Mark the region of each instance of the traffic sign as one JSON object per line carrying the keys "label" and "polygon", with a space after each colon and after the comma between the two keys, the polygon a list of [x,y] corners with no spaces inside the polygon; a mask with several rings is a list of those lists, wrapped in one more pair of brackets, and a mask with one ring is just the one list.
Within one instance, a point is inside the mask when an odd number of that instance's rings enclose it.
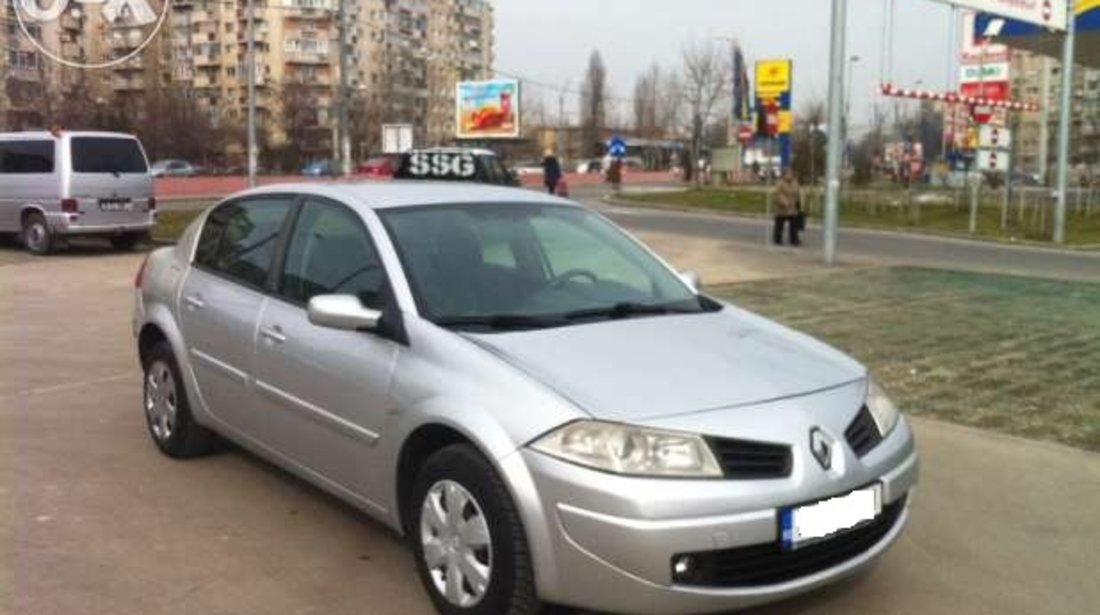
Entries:
{"label": "traffic sign", "polygon": [[986,105],[974,105],[972,108],[972,114],[976,122],[980,124],[985,124],[989,122],[993,115],[993,107]]}
{"label": "traffic sign", "polygon": [[741,126],[738,132],[738,139],[742,144],[747,145],[752,141],[754,135],[752,127],[746,124]]}
{"label": "traffic sign", "polygon": [[1012,140],[1012,132],[1008,129],[987,124],[980,127],[979,134],[979,147],[983,148],[1000,149],[1007,149],[1011,148]]}
{"label": "traffic sign", "polygon": [[614,135],[609,141],[607,145],[609,155],[616,158],[622,158],[626,156],[627,150],[627,146],[625,141],[620,135]]}
{"label": "traffic sign", "polygon": [[1007,172],[1010,160],[1010,154],[999,150],[983,149],[978,152],[977,164],[978,170],[982,171],[1001,172]]}

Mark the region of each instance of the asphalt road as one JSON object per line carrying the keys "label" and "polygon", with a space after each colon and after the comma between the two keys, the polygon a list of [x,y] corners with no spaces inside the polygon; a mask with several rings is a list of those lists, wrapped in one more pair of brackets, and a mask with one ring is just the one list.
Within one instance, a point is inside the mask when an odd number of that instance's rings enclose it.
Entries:
{"label": "asphalt road", "polygon": [[[838,261],[842,263],[922,266],[1095,282],[1100,282],[1100,252],[1077,251],[910,234],[846,228],[840,230],[838,241]],[[719,240],[743,244],[763,245],[770,240],[771,221],[712,213],[654,209],[606,204],[602,199],[603,190],[587,190],[576,195],[585,203],[602,211],[616,222],[633,231],[648,231]],[[821,228],[811,221],[804,238],[803,250],[817,253],[821,252]]]}
{"label": "asphalt road", "polygon": [[[161,457],[146,435],[141,408],[140,377],[128,323],[133,276],[142,256],[92,249],[0,267],[0,612],[4,615],[226,615],[307,614],[430,615],[431,609],[415,575],[410,554],[395,535],[336,500],[233,447],[205,459],[181,462]],[[749,613],[772,615],[860,613],[942,615],[965,613],[997,615],[1074,614],[1093,612],[1100,599],[1095,570],[1100,569],[1100,455],[917,419],[914,423],[923,460],[910,528],[871,572],[825,590]]]}

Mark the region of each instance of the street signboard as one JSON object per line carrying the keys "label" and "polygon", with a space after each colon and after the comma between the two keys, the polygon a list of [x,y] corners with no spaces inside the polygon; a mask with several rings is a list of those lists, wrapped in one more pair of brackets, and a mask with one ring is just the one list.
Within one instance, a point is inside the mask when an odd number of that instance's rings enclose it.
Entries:
{"label": "street signboard", "polygon": [[1002,172],[1007,172],[1009,166],[1010,154],[1006,152],[990,149],[983,149],[978,151],[977,166],[979,171]]}
{"label": "street signboard", "polygon": [[1005,101],[1010,99],[1010,81],[998,81],[996,82],[980,82],[964,83],[960,84],[960,92],[964,97],[973,98],[983,98],[989,100]]}
{"label": "street signboard", "polygon": [[960,83],[966,83],[1009,81],[1009,62],[1004,62],[998,62],[979,64],[965,64],[960,67]]}
{"label": "street signboard", "polygon": [[940,0],[947,3],[971,9],[979,12],[988,13],[1053,29],[1066,30],[1068,19],[1067,4],[1066,0]]}
{"label": "street signboard", "polygon": [[780,60],[761,60],[756,63],[756,98],[778,98],[783,94],[791,91],[792,81],[792,61],[787,59]]}
{"label": "street signboard", "polygon": [[752,141],[754,134],[752,127],[747,124],[743,124],[739,129],[737,137],[742,144],[747,145]]}
{"label": "street signboard", "polygon": [[627,146],[625,141],[620,135],[614,135],[608,142],[607,147],[609,155],[616,158],[622,158],[626,156],[627,150]]}
{"label": "street signboard", "polygon": [[999,149],[1007,149],[1011,148],[1012,140],[1012,133],[1010,129],[989,125],[982,125],[979,131],[979,147],[984,148]]}
{"label": "street signboard", "polygon": [[458,139],[518,138],[520,130],[520,87],[518,80],[499,79],[487,81],[459,82],[456,87],[456,119]]}
{"label": "street signboard", "polygon": [[983,125],[988,123],[993,115],[993,111],[992,107],[985,105],[975,105],[972,110],[972,114],[975,121],[976,122]]}
{"label": "street signboard", "polygon": [[405,153],[413,149],[413,126],[409,124],[382,124],[382,152],[388,154],[400,154]]}

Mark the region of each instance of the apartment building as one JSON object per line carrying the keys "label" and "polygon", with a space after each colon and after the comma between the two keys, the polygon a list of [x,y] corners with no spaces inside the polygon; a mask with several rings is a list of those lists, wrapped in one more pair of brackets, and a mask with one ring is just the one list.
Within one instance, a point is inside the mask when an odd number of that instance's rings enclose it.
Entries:
{"label": "apartment building", "polygon": [[[1100,70],[1076,66],[1071,106],[1071,144],[1070,157],[1073,165],[1100,165]],[[1049,68],[1048,170],[1052,168],[1056,159],[1057,145],[1057,131],[1061,94],[1060,63],[1056,60],[1044,60],[1043,56],[1019,50],[1013,52],[1011,61],[1012,97],[1030,101],[1041,101],[1044,66]],[[1037,113],[1020,113],[1016,119],[1016,134],[1017,168],[1026,173],[1040,173],[1040,153],[1041,115]]]}
{"label": "apartment building", "polygon": [[[64,101],[63,92],[76,91],[112,109],[125,109],[144,122],[143,104],[166,92],[187,98],[219,128],[242,130],[247,114],[247,12],[245,0],[174,0],[160,34],[131,59],[98,71],[69,69],[44,57],[18,29],[12,0],[4,0],[2,43],[5,86],[0,102],[8,126],[42,125],[56,113],[41,101]],[[419,144],[448,143],[454,136],[454,98],[457,81],[492,77],[493,9],[487,0],[344,0],[348,11],[349,99],[357,155],[376,151],[382,122],[413,123]],[[256,118],[263,148],[276,149],[290,145],[310,159],[333,156],[339,95],[338,0],[254,0],[251,14],[255,49]],[[74,15],[68,11],[59,21],[32,27],[33,33],[49,50],[72,59],[109,59],[127,57],[145,42],[141,30],[122,20],[108,24],[97,7]],[[243,156],[241,147],[229,153]]]}

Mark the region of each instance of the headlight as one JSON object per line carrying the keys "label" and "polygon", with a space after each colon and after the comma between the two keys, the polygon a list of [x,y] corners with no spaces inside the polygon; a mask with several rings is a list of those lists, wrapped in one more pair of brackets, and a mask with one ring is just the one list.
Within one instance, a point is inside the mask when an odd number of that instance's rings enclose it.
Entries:
{"label": "headlight", "polygon": [[884,391],[873,379],[869,379],[868,390],[866,404],[883,438],[890,433],[897,423],[900,412]]}
{"label": "headlight", "polygon": [[672,477],[721,477],[723,473],[709,447],[701,436],[620,424],[584,420],[568,424],[540,438],[531,444],[531,448],[558,458],[592,468],[626,475]]}

